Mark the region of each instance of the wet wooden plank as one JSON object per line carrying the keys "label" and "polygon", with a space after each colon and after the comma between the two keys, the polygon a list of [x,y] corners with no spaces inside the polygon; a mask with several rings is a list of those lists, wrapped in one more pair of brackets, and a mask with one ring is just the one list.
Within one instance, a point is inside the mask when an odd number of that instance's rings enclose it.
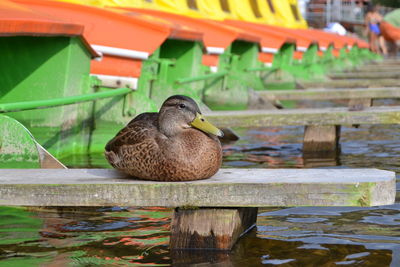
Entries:
{"label": "wet wooden plank", "polygon": [[369,88],[392,87],[400,87],[400,79],[359,79],[351,80],[345,79],[343,80],[334,80],[319,82],[299,82],[298,84],[299,88],[337,88],[364,88],[369,87]]}
{"label": "wet wooden plank", "polygon": [[234,111],[216,111],[205,114],[210,121],[219,127],[264,127],[275,126],[298,125],[331,125],[374,124],[400,124],[400,106],[392,106],[390,107],[372,107],[357,111],[349,111],[348,108],[335,108],[313,109],[297,109],[275,110],[256,110]]}
{"label": "wet wooden plank", "polygon": [[370,72],[355,72],[335,73],[328,76],[332,79],[399,79],[400,77],[400,72],[392,71],[380,72],[376,72],[372,71]]}
{"label": "wet wooden plank", "polygon": [[[379,73],[388,72],[400,72],[400,65],[382,65],[378,66],[372,65],[364,65],[366,66],[361,66],[357,68],[350,70],[348,71],[355,72],[363,73],[368,72],[366,73],[373,72]],[[339,73],[343,73],[341,72],[336,72]]]}
{"label": "wet wooden plank", "polygon": [[400,87],[395,88],[368,88],[334,89],[317,89],[295,90],[272,90],[258,91],[259,96],[268,100],[326,100],[349,99],[353,99],[368,98],[372,99],[387,98],[400,98]]}
{"label": "wet wooden plank", "polygon": [[135,180],[112,169],[0,169],[0,205],[47,206],[157,206],[174,207],[189,206],[212,207],[253,207],[286,206],[368,206],[390,204],[394,203],[395,193],[395,174],[392,172],[374,169],[221,169],[216,175],[209,179],[190,182],[156,182]]}
{"label": "wet wooden plank", "polygon": [[400,60],[398,59],[386,59],[382,61],[381,60],[377,61],[368,62],[370,63],[367,65],[375,66],[400,66]]}

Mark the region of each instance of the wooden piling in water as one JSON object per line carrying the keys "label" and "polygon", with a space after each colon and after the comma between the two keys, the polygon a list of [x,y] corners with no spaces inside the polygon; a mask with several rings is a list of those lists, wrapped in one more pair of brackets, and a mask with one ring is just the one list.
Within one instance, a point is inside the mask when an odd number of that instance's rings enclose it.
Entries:
{"label": "wooden piling in water", "polygon": [[332,151],[336,151],[339,145],[340,131],[340,126],[330,125],[310,125],[305,127],[303,142],[303,153],[314,153]]}
{"label": "wooden piling in water", "polygon": [[172,261],[172,266],[177,267],[189,267],[187,266],[194,267],[208,266],[217,267],[233,267],[235,266],[231,260],[232,254],[230,251],[220,250],[209,250],[203,249],[205,250],[199,249],[194,250],[192,249],[187,249],[185,250],[171,250],[170,254]]}
{"label": "wooden piling in water", "polygon": [[368,98],[362,98],[358,99],[350,99],[348,104],[349,110],[350,111],[358,111],[363,110],[368,107],[371,107],[372,105],[372,99]]}
{"label": "wooden piling in water", "polygon": [[181,209],[179,208],[174,211],[171,224],[171,230],[170,249],[203,249],[226,250],[230,250],[241,236],[249,231],[255,226],[257,217],[258,208],[211,208],[189,209]]}
{"label": "wooden piling in water", "polygon": [[332,166],[332,167],[340,165],[339,163],[340,145],[336,151],[332,151],[313,153],[314,152],[308,153],[304,153],[303,151],[303,165],[305,168],[309,168],[328,167]]}

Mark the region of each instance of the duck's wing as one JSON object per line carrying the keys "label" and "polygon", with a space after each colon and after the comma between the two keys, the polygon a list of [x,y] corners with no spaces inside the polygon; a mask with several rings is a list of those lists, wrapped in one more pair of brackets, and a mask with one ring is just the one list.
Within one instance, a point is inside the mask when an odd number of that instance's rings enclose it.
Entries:
{"label": "duck's wing", "polygon": [[158,160],[160,151],[156,140],[159,133],[157,125],[158,117],[158,113],[146,113],[140,115],[135,118],[111,140],[108,143],[105,148],[105,156],[110,164],[115,168],[128,173],[133,176],[141,177],[149,172],[149,164],[153,161]]}
{"label": "duck's wing", "polygon": [[157,131],[158,113],[142,113],[129,122],[126,127],[119,131],[115,137],[108,142],[105,148],[107,152],[113,151],[114,152],[118,152],[122,146],[127,146],[137,144],[145,141],[146,140],[151,139],[155,136]]}
{"label": "duck's wing", "polygon": [[146,112],[148,113],[144,113],[140,114],[130,121],[127,125],[127,127],[128,127],[135,124],[136,123],[143,123],[147,125],[157,127],[158,119],[158,114],[160,113],[154,112]]}

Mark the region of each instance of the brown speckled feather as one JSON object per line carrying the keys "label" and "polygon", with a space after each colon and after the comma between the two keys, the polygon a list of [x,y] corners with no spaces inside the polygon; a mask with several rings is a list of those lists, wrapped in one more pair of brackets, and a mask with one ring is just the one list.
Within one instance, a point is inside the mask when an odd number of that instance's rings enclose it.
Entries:
{"label": "brown speckled feather", "polygon": [[151,180],[170,181],[185,181],[203,179],[207,178],[215,174],[220,167],[222,160],[222,154],[220,142],[216,136],[206,134],[199,130],[193,128],[185,129],[182,133],[177,136],[170,138],[161,133],[158,128],[158,113],[145,113],[136,117],[111,140],[107,143],[105,154],[107,159],[113,167],[138,178]]}

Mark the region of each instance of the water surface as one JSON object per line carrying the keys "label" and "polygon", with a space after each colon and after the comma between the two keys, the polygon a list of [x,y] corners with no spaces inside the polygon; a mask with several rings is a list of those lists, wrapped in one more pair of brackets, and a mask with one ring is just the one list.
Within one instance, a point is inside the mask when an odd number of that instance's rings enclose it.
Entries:
{"label": "water surface", "polygon": [[[241,240],[231,253],[211,253],[185,252],[171,253],[168,248],[171,209],[161,208],[114,207],[94,208],[37,208],[33,209],[0,207],[0,266],[171,266],[252,266],[400,266],[400,202],[393,205],[368,208],[340,207],[299,207],[285,208],[275,207],[259,210],[257,228]],[[302,145],[303,127],[283,127],[248,129],[234,129],[243,137],[239,142],[224,146],[224,167],[247,168],[305,168],[310,167],[329,168],[371,167],[394,171],[400,174],[400,125],[381,126],[366,125],[358,127],[342,127],[341,142],[341,153],[336,157],[328,155],[324,158],[304,158],[301,151]],[[101,155],[92,155],[85,157],[77,157],[68,159],[70,167],[104,167],[106,163]]]}

